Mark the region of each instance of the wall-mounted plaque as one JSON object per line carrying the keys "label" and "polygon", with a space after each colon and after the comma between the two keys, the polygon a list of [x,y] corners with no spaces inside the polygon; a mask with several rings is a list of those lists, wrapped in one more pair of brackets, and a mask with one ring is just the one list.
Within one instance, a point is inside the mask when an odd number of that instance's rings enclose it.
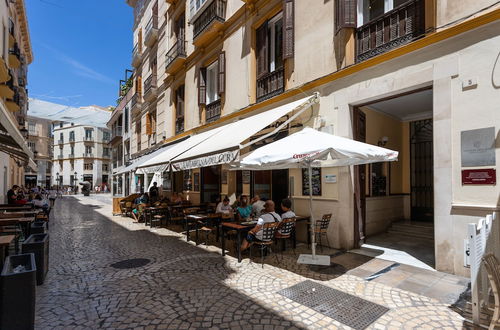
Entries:
{"label": "wall-mounted plaque", "polygon": [[461,132],[461,161],[462,167],[485,166],[496,166],[495,151],[495,127],[488,127],[479,129],[464,131]]}
{"label": "wall-mounted plaque", "polygon": [[472,169],[470,170],[462,170],[462,185],[496,185],[496,169]]}
{"label": "wall-mounted plaque", "polygon": [[200,191],[200,174],[201,173],[197,172],[193,174],[193,190],[196,191]]}
{"label": "wall-mounted plaque", "polygon": [[242,173],[242,183],[245,184],[250,184],[250,182],[251,172],[247,170],[243,170]]}

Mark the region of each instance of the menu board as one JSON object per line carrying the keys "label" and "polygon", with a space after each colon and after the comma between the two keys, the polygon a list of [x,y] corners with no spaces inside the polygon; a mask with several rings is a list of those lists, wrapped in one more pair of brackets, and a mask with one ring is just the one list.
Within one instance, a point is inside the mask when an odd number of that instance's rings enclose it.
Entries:
{"label": "menu board", "polygon": [[228,171],[226,169],[222,169],[221,172],[221,184],[227,184],[228,180]]}
{"label": "menu board", "polygon": [[193,181],[194,191],[200,191],[200,184],[199,180],[200,178],[200,173],[196,172],[198,173],[194,173],[193,178],[194,176]]}
{"label": "menu board", "polygon": [[242,183],[245,184],[250,184],[251,172],[248,170],[243,170],[242,173]]}
{"label": "menu board", "polygon": [[[312,168],[312,195],[315,196],[321,196],[321,168]],[[309,184],[308,169],[302,169],[302,195],[307,196],[309,196]]]}

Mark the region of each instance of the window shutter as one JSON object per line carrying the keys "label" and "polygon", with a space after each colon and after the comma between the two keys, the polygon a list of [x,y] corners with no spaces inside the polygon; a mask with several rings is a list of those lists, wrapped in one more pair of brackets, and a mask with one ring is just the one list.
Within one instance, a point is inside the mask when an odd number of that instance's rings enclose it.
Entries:
{"label": "window shutter", "polygon": [[195,0],[190,0],[190,16],[191,18],[194,14],[195,12]]}
{"label": "window shutter", "polygon": [[225,71],[226,67],[225,58],[225,52],[223,51],[219,54],[218,65],[218,93],[220,94],[225,92],[225,88],[226,84],[225,79]]}
{"label": "window shutter", "polygon": [[179,118],[184,116],[184,84],[177,89],[177,99],[176,114],[176,118]]}
{"label": "window shutter", "polygon": [[345,28],[357,28],[357,0],[335,0],[335,33],[338,33],[339,30]]}
{"label": "window shutter", "polygon": [[142,94],[142,78],[141,76],[137,76],[136,81],[136,93],[141,94]]}
{"label": "window shutter", "polygon": [[283,42],[283,59],[294,58],[294,0],[284,0],[283,6],[284,14],[284,21]]}
{"label": "window shutter", "polygon": [[260,26],[256,31],[256,45],[257,67],[257,79],[261,78],[264,74],[268,73],[268,37],[268,26],[266,22]]}
{"label": "window shutter", "polygon": [[142,37],[142,29],[140,29],[138,33],[138,49],[139,53],[142,53],[142,42],[143,44]]}
{"label": "window shutter", "polygon": [[152,133],[151,116],[152,115],[148,114],[146,116],[146,133],[147,135],[151,135]]}
{"label": "window shutter", "polygon": [[206,68],[200,68],[199,72],[198,83],[198,101],[199,105],[205,105],[206,103]]}

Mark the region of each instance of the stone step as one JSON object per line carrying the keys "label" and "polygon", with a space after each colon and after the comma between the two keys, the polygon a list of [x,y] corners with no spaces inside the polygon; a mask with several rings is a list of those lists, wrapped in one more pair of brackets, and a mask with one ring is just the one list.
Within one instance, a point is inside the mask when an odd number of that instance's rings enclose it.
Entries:
{"label": "stone step", "polygon": [[429,239],[431,240],[434,239],[434,230],[433,226],[427,225],[422,225],[410,223],[401,222],[397,222],[392,224],[388,231],[389,233],[394,234],[403,235],[411,237],[415,237]]}

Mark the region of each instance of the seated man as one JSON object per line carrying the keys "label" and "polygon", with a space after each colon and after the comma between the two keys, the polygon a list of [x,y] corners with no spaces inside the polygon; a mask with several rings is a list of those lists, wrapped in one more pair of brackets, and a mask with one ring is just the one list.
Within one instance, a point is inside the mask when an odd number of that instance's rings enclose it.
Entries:
{"label": "seated man", "polygon": [[262,228],[265,223],[280,222],[281,220],[280,216],[275,212],[275,203],[271,200],[267,200],[264,205],[264,211],[259,218],[255,227],[250,230],[247,236],[243,241],[241,247],[241,251],[246,250],[252,243],[257,241],[261,241],[263,235]]}
{"label": "seated man", "polygon": [[145,206],[147,206],[149,202],[149,198],[148,193],[145,193],[139,197],[135,200],[136,207],[132,210],[132,215],[135,221],[138,223],[141,217]]}
{"label": "seated man", "polygon": [[216,208],[216,213],[228,214],[231,213],[232,209],[232,208],[229,204],[229,199],[226,195],[222,202],[219,203]]}
{"label": "seated man", "polygon": [[7,198],[8,204],[16,204],[17,198],[17,191],[19,190],[19,186],[15,185],[13,185],[13,187],[9,190],[8,190],[7,194]]}
{"label": "seated man", "polygon": [[[294,212],[291,209],[292,204],[290,199],[286,198],[281,201],[281,209],[282,209],[284,213],[281,216],[282,220],[286,219],[295,218],[296,216]],[[280,234],[282,234],[280,228],[278,228],[277,232]]]}
{"label": "seated man", "polygon": [[253,199],[252,200],[252,213],[257,217],[259,217],[264,209],[264,204],[266,203],[262,200],[261,199],[259,195],[255,195]]}

